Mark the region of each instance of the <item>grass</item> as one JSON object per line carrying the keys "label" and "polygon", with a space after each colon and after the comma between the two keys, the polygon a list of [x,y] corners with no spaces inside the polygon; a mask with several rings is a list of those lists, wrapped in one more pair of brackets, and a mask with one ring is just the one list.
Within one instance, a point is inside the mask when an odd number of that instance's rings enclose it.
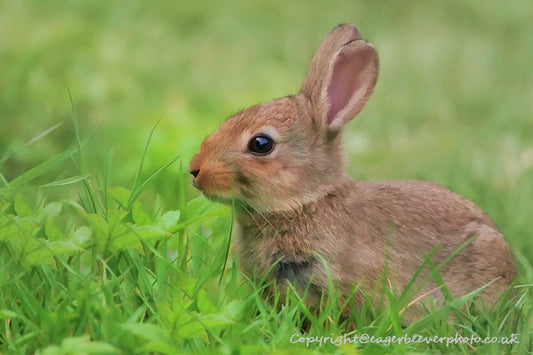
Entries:
{"label": "grass", "polygon": [[[78,2],[46,3],[7,0],[0,5],[0,284],[0,353],[66,353],[287,353],[291,352],[382,353],[523,353],[532,352],[532,313],[530,289],[533,282],[533,261],[529,227],[533,196],[533,159],[531,107],[533,88],[529,60],[533,55],[533,31],[529,23],[533,5],[525,0],[508,3],[447,1],[409,6],[405,3],[336,1],[325,7],[320,1],[269,1],[252,3],[235,0],[210,4],[179,2],[108,2],[99,0],[86,4]],[[474,201],[490,214],[509,241],[517,262],[519,277],[511,300],[489,310],[459,307],[476,294],[452,301],[439,310],[428,309],[428,316],[404,328],[400,317],[411,298],[383,287],[388,303],[374,305],[371,297],[345,322],[333,287],[317,315],[308,311],[300,295],[290,293],[272,304],[263,301],[264,284],[239,274],[237,261],[229,250],[232,210],[207,201],[190,187],[186,166],[203,138],[239,107],[297,91],[313,51],[332,26],[343,21],[355,23],[380,52],[381,72],[376,91],[362,114],[345,131],[350,174],[358,180],[421,179],[440,183]],[[448,337],[497,337],[518,334],[519,344],[409,344],[385,343],[392,338],[407,335]],[[328,339],[319,347],[320,337],[348,334],[348,323],[356,324],[357,333],[383,338],[384,343],[335,345]],[[305,323],[311,327],[306,335],[300,331]]]}

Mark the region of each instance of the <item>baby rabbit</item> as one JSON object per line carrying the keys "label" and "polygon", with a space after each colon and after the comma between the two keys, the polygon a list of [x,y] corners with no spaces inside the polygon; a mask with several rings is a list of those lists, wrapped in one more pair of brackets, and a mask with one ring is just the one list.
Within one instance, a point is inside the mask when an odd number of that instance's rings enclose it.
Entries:
{"label": "baby rabbit", "polygon": [[[458,297],[491,283],[480,295],[486,305],[493,303],[502,291],[507,289],[515,277],[515,269],[510,249],[490,218],[471,202],[439,185],[418,181],[357,182],[351,179],[345,171],[341,134],[342,127],[361,111],[373,91],[378,74],[378,57],[375,47],[362,39],[358,29],[350,24],[341,24],[333,29],[318,48],[298,94],[273,100],[245,109],[224,122],[219,129],[205,140],[189,165],[194,185],[209,199],[229,204],[235,201],[236,225],[236,242],[241,267],[246,274],[256,273],[283,286],[290,281],[299,291],[308,287],[308,302],[318,302],[320,293],[328,290],[328,273],[344,297],[348,297],[355,284],[368,292],[379,288],[380,278],[386,268],[387,283],[401,292],[432,251],[431,261],[436,268],[462,247],[461,251],[438,270],[452,297]],[[438,303],[445,295],[436,282],[425,283],[416,296],[422,300],[428,294]],[[427,264],[418,280],[430,274]],[[354,302],[362,301],[356,293]]]}

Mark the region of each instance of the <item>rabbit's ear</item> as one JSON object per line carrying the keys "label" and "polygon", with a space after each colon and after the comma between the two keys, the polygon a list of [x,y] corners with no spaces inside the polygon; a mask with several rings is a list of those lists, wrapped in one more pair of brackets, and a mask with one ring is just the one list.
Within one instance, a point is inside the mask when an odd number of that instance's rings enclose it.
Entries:
{"label": "rabbit's ear", "polygon": [[341,47],[350,42],[361,38],[360,32],[358,30],[354,25],[343,23],[334,28],[323,41],[313,57],[306,77],[302,85],[301,93],[310,98],[319,99],[321,95],[320,91],[326,73],[330,65],[333,56]]}
{"label": "rabbit's ear", "polygon": [[330,63],[321,88],[321,93],[320,102],[312,103],[314,108],[331,129],[340,129],[361,111],[371,94],[375,86],[377,80],[379,64],[377,51],[373,45],[362,40],[356,40],[345,45],[337,51]]}
{"label": "rabbit's ear", "polygon": [[320,46],[312,60],[308,73],[302,85],[301,93],[310,100],[315,117],[322,119],[330,129],[339,129],[361,111],[373,90],[377,79],[379,65],[377,52],[372,45],[361,39],[360,33],[355,26],[348,24],[341,24],[332,30]]}

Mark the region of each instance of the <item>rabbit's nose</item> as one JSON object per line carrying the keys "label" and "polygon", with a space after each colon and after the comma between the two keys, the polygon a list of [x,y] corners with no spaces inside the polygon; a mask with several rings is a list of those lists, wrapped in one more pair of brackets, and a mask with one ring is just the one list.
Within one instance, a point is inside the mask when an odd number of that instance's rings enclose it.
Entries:
{"label": "rabbit's nose", "polygon": [[191,170],[190,173],[195,179],[199,174],[200,170],[198,169],[194,169],[196,170]]}

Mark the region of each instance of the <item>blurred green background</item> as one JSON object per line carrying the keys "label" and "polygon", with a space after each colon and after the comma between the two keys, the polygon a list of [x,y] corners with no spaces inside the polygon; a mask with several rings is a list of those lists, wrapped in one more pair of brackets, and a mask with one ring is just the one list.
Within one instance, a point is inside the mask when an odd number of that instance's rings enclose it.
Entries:
{"label": "blurred green background", "polygon": [[[365,38],[377,46],[382,68],[376,91],[363,112],[345,130],[350,174],[358,180],[402,179],[423,179],[443,184],[475,201],[491,214],[518,253],[533,256],[529,228],[533,203],[533,121],[531,114],[533,107],[533,29],[531,25],[532,1],[458,1],[420,2],[394,1],[237,1],[212,2],[166,1],[0,1],[0,170],[8,180],[75,144],[71,119],[70,90],[93,171],[102,171],[110,156],[112,185],[128,184],[133,177],[150,129],[160,120],[147,155],[145,171],[153,171],[178,154],[184,168],[206,134],[214,131],[223,120],[237,110],[268,99],[297,92],[312,55],[325,35],[339,22],[356,23]],[[166,208],[176,208],[176,178],[180,170],[177,162],[151,185],[152,192],[162,195]],[[45,178],[51,181],[69,175],[75,165],[63,164]],[[26,144],[56,124],[61,126],[34,144]],[[68,188],[52,192],[69,197]]]}

